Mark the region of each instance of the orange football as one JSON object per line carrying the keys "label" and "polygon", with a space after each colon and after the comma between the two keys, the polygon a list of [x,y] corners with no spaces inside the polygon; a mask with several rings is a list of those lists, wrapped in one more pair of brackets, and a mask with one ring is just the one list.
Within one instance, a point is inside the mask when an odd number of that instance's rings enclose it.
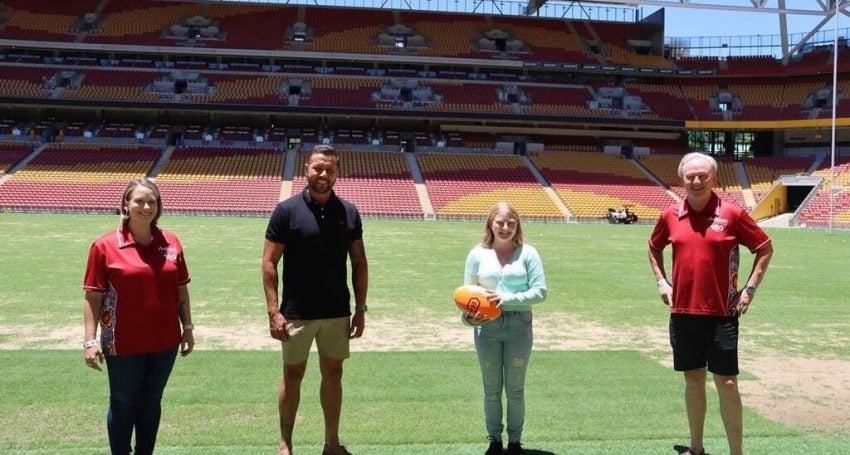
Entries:
{"label": "orange football", "polygon": [[456,304],[461,310],[470,314],[479,313],[493,319],[498,318],[501,314],[501,310],[497,307],[489,302],[485,288],[477,285],[464,285],[457,288],[453,293],[453,297]]}

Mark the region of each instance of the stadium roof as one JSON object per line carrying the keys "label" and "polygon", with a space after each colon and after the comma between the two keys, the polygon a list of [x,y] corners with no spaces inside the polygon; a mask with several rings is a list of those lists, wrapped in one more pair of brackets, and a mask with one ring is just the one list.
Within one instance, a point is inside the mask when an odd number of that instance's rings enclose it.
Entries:
{"label": "stadium roof", "polygon": [[[567,0],[528,0],[527,15],[533,15],[546,3],[566,4],[573,8],[583,9],[589,7],[601,5],[634,7],[643,6],[713,10],[735,12],[763,13],[777,16],[780,27],[780,34],[782,58],[786,63],[791,56],[800,49],[819,31],[833,19],[837,11],[843,15],[850,17],[847,10],[850,5],[850,0],[597,0],[589,1]],[[798,15],[813,16],[822,18],[802,39],[795,43],[789,43],[788,26],[787,20],[789,15]]]}

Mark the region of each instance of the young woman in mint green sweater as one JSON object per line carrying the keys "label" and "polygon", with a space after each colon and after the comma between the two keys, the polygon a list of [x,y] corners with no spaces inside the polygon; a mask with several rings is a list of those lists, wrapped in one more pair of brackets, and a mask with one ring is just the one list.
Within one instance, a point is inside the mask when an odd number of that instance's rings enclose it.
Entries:
{"label": "young woman in mint green sweater", "polygon": [[502,399],[503,389],[507,399],[507,454],[524,454],[521,443],[525,412],[524,384],[533,341],[532,307],[545,299],[547,290],[542,262],[537,251],[533,246],[524,243],[520,219],[516,210],[507,202],[499,202],[491,210],[486,222],[482,242],[469,252],[465,267],[464,283],[482,286],[488,290],[488,299],[499,306],[502,311],[501,317],[491,320],[476,314],[463,314],[464,323],[474,326],[474,341],[483,379],[485,424],[490,443],[485,455],[503,454],[502,433],[504,429]]}

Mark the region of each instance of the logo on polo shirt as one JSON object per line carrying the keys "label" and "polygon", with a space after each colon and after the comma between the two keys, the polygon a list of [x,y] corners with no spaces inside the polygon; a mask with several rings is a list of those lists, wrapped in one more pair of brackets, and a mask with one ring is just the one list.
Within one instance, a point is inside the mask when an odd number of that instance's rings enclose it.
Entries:
{"label": "logo on polo shirt", "polygon": [[172,247],[160,247],[160,253],[162,253],[166,260],[170,262],[176,262],[177,258],[177,252],[176,248]]}
{"label": "logo on polo shirt", "polygon": [[717,232],[721,232],[725,231],[726,227],[728,224],[728,220],[719,217],[715,217],[711,221],[712,223],[710,227],[713,231]]}

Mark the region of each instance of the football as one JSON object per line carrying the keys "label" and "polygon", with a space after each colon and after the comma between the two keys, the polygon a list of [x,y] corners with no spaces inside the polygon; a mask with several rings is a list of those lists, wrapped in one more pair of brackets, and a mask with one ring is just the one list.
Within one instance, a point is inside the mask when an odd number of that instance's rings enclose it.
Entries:
{"label": "football", "polygon": [[479,313],[492,319],[495,319],[501,316],[501,310],[497,307],[489,302],[485,288],[477,285],[464,285],[457,288],[453,293],[453,297],[456,304],[461,310],[470,314]]}

